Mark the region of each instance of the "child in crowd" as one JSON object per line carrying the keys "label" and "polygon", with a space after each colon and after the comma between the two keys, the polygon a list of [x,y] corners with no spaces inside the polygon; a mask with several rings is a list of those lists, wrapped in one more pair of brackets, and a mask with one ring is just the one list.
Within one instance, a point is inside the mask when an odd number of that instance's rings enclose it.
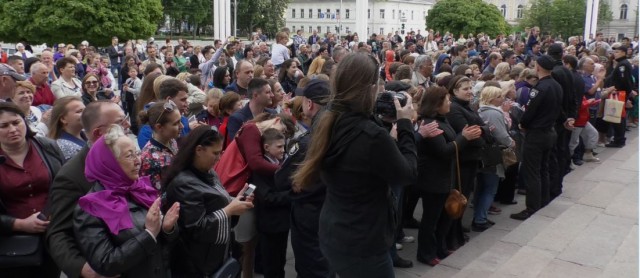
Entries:
{"label": "child in crowd", "polygon": [[262,136],[262,140],[264,151],[264,156],[266,160],[272,163],[276,164],[280,164],[284,159],[285,136],[281,132],[274,128],[266,129]]}
{"label": "child in crowd", "polygon": [[138,98],[142,84],[141,80],[138,76],[138,69],[135,67],[130,67],[129,70],[128,74],[129,78],[125,81],[125,84],[123,84],[123,90],[124,92],[132,94],[132,95],[135,101]]}

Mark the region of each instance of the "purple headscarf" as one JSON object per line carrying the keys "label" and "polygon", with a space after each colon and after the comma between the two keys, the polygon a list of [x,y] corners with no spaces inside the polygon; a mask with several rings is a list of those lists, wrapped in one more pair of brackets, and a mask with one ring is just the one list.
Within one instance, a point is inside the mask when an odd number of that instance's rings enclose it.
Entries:
{"label": "purple headscarf", "polygon": [[106,143],[102,136],[91,148],[86,158],[85,173],[86,177],[89,182],[93,182],[97,181],[104,187],[103,191],[87,194],[79,199],[79,207],[89,214],[101,219],[105,222],[112,234],[117,234],[122,230],[133,228],[133,225],[128,206],[128,198],[148,209],[158,196],[158,192],[151,184],[149,176],[141,177],[135,181],[130,179],[124,172]]}

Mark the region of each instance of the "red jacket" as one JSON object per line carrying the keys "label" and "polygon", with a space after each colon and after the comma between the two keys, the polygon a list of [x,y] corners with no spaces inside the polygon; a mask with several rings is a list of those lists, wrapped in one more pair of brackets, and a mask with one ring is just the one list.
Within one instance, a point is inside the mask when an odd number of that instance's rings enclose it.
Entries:
{"label": "red jacket", "polygon": [[583,99],[580,107],[578,111],[578,116],[576,120],[575,121],[574,126],[579,127],[585,127],[590,118],[589,107],[592,106],[598,105],[600,103],[600,99],[595,99],[591,102],[592,101],[587,99],[583,95]]}

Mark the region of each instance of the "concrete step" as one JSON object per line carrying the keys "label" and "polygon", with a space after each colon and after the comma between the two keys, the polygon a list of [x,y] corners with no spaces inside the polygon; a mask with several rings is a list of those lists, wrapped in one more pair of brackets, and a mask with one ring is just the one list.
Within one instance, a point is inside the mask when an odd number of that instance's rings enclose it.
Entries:
{"label": "concrete step", "polygon": [[[438,266],[429,272],[428,277],[638,277],[638,137],[635,129],[633,133],[628,133],[627,147],[620,149],[602,149],[600,156],[602,163],[588,163],[571,172],[565,179],[563,194],[530,218],[495,240],[505,230],[491,228],[456,252],[478,254],[475,259],[462,261],[454,256],[446,259]],[[482,253],[475,250],[474,246],[488,246]],[[485,243],[473,243],[482,239]]]}

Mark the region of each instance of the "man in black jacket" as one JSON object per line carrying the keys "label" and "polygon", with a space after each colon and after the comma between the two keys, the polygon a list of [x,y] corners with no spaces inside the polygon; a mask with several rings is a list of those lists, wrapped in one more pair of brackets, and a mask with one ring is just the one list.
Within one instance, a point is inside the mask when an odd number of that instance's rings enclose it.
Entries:
{"label": "man in black jacket", "polygon": [[[292,204],[290,217],[291,243],[295,257],[295,268],[299,277],[319,278],[334,277],[335,275],[330,272],[327,261],[320,251],[318,234],[319,218],[326,192],[326,186],[319,182],[311,188],[298,193],[291,193],[291,200]],[[291,188],[291,176],[297,169],[299,164],[303,161],[310,142],[313,125],[320,117],[328,100],[330,92],[328,82],[320,79],[313,79],[305,87],[301,87],[296,90],[296,97],[303,97],[303,112],[306,117],[312,118],[312,124],[307,132],[292,140],[289,145],[288,157],[276,173],[275,178],[276,188]]]}
{"label": "man in black jacket", "polygon": [[89,265],[77,245],[73,227],[73,213],[79,198],[83,196],[92,188],[93,184],[87,181],[84,174],[86,156],[88,155],[90,143],[96,140],[105,133],[111,124],[118,124],[124,127],[128,127],[124,113],[119,106],[109,101],[99,101],[88,104],[81,117],[89,142],[78,154],[67,162],[60,170],[56,176],[50,190],[49,200],[51,213],[50,223],[46,235],[47,244],[50,255],[63,272],[70,278],[85,277],[100,277]]}
{"label": "man in black jacket", "polygon": [[549,162],[550,153],[556,141],[556,133],[554,129],[560,110],[562,87],[551,76],[551,72],[554,68],[555,60],[546,54],[537,59],[536,69],[540,81],[531,89],[527,108],[520,121],[520,128],[526,133],[522,149],[522,158],[521,173],[527,182],[526,209],[516,214],[512,214],[510,218],[518,220],[525,220],[549,202],[549,171],[551,166]]}
{"label": "man in black jacket", "polygon": [[122,48],[118,44],[118,38],[114,36],[113,38],[112,36],[112,44],[108,49],[107,47],[107,52],[109,56],[111,65],[111,71],[113,75],[117,78],[117,70],[121,69],[121,64],[124,53]]}
{"label": "man in black jacket", "polygon": [[[625,99],[618,99],[621,101],[626,102],[631,100],[634,96],[635,92],[631,73],[633,69],[626,56],[627,47],[623,45],[617,45],[614,48],[614,57],[617,64],[609,77],[605,80],[606,84],[605,87],[614,86],[616,92],[625,91]],[[625,134],[626,118],[623,113],[621,123],[615,124],[613,123],[609,124],[613,127],[614,133],[614,141],[606,145],[606,147],[622,148],[626,142]]]}
{"label": "man in black jacket", "polygon": [[[553,199],[562,193],[562,185],[564,176],[568,173],[568,169],[570,164],[570,154],[568,145],[570,140],[571,133],[570,131],[574,129],[573,125],[577,114],[577,106],[574,80],[571,71],[563,66],[562,60],[563,50],[561,44],[552,44],[548,49],[548,55],[554,59],[555,65],[551,73],[552,78],[559,83],[562,89],[560,97],[561,101],[560,113],[555,126],[555,130],[557,134],[557,141],[551,153],[549,162],[551,185],[550,189],[551,199]],[[548,204],[544,202],[543,206]]]}

